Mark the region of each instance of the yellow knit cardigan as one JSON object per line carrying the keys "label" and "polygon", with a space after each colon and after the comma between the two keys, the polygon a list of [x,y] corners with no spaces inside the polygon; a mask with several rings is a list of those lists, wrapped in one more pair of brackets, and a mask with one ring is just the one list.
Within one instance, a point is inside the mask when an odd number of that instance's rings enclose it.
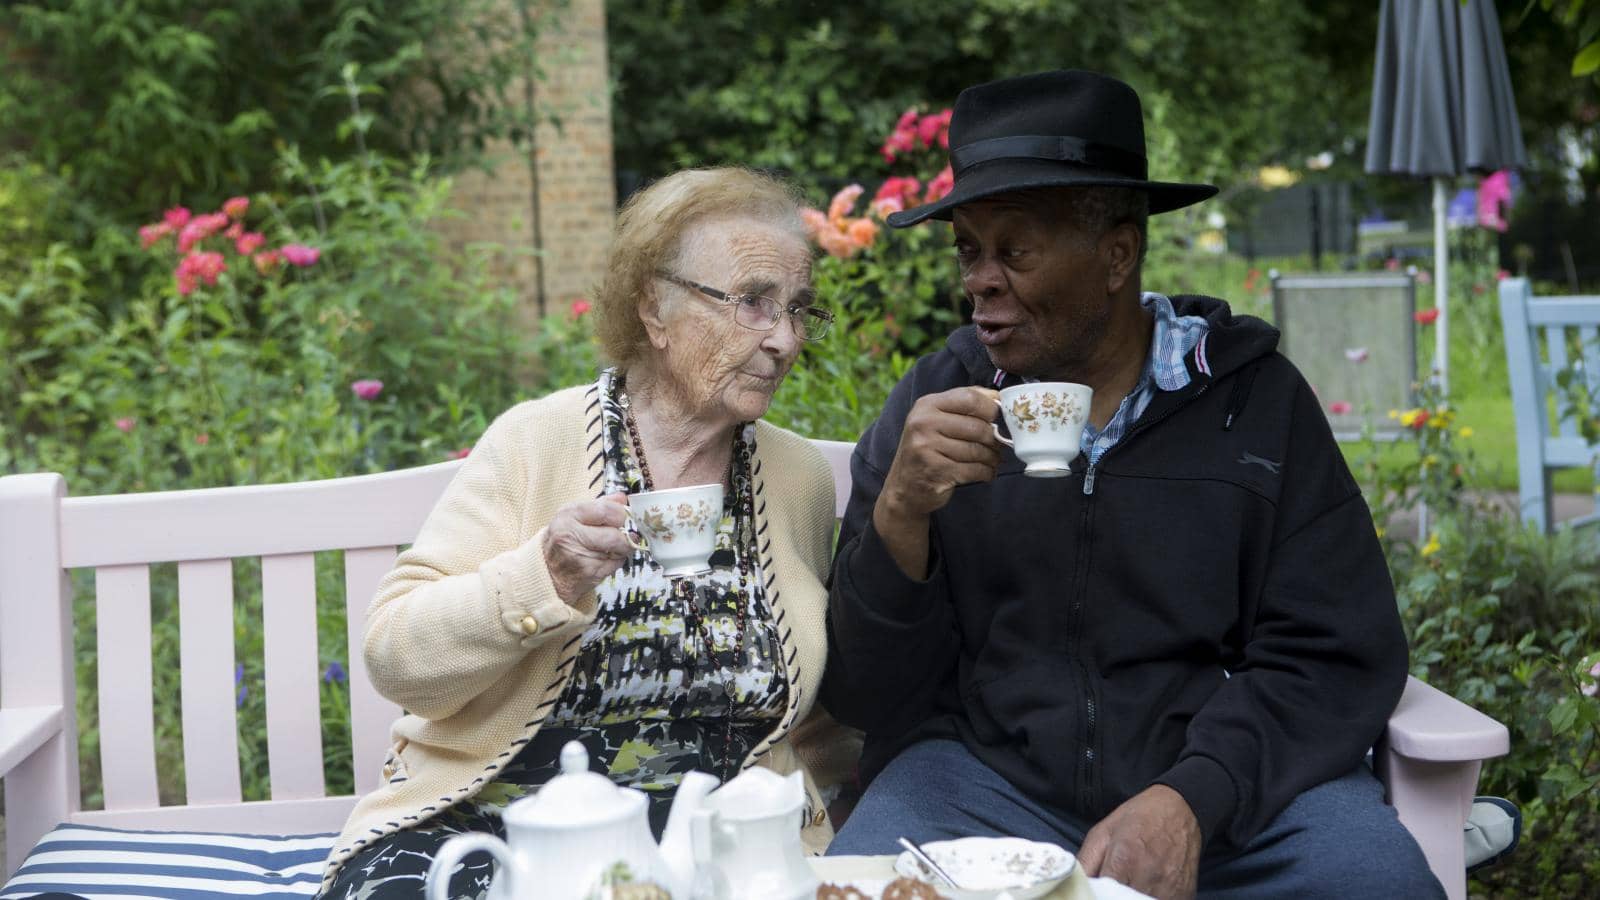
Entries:
{"label": "yellow knit cardigan", "polygon": [[[592,594],[574,608],[557,597],[542,557],[543,529],[561,505],[599,495],[603,464],[598,388],[592,385],[563,391],[510,408],[488,428],[425,522],[417,539],[381,583],[369,609],[364,658],[376,690],[408,711],[394,725],[384,785],[358,802],[328,858],[322,883],[325,890],[344,862],[373,843],[474,796],[535,735],[560,696],[597,602]],[[752,466],[760,559],[789,682],[787,706],[778,726],[752,749],[742,766],[763,765],[783,774],[804,769],[813,815],[801,834],[808,851],[821,852],[833,836],[817,788],[849,778],[860,744],[814,707],[825,663],[826,578],[834,517],[833,482],[828,464],[808,440],[760,421]]]}

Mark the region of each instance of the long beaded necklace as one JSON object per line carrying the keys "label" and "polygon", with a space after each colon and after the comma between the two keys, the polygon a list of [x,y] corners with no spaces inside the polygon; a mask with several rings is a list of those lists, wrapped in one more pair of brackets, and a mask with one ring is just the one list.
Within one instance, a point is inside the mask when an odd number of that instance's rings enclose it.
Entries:
{"label": "long beaded necklace", "polygon": [[[696,600],[697,591],[689,577],[673,579],[672,592],[683,601],[686,611],[686,618],[700,639],[710,671],[714,673],[716,666],[716,651],[706,618]],[[625,391],[625,382],[619,378],[617,390],[625,424],[642,480],[642,490],[653,490],[653,482],[629,399]],[[737,761],[732,758],[733,731],[735,708],[735,677],[731,668],[723,682],[727,704],[724,739],[721,762],[724,773],[730,773]],[[734,600],[736,629],[734,653],[735,664],[744,654],[747,627],[747,603],[736,592]],[[739,529],[736,524],[734,532],[734,551],[741,577],[741,584],[751,585],[749,553],[740,551]],[[741,491],[743,521],[747,527],[753,527],[754,519],[753,491]],[[686,660],[685,682],[692,678],[693,670]],[[735,435],[735,451],[740,450],[737,429]]]}

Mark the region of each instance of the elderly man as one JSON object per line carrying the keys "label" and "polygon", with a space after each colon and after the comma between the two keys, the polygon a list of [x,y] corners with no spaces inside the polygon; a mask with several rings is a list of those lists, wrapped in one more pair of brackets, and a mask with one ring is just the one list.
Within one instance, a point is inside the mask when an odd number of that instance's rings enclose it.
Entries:
{"label": "elderly man", "polygon": [[[1402,691],[1408,659],[1390,580],[1368,511],[1308,383],[1276,349],[1277,331],[1215,299],[1141,292],[1147,216],[1206,200],[1215,187],[1147,180],[1140,101],[1129,85],[1088,71],[1055,71],[979,85],[960,94],[949,131],[955,187],[944,200],[890,217],[894,227],[947,218],[974,319],[902,379],[854,452],[854,490],[839,539],[830,597],[831,656],[822,700],[838,719],[866,731],[865,792],[830,853],[892,853],[901,834],[922,841],[973,835],[1015,835],[1075,847],[1085,868],[1160,897],[1442,896],[1442,891],[1363,760]],[[997,389],[1029,381],[1075,381],[1094,389],[1079,455],[1063,478],[1031,479],[991,432]]]}

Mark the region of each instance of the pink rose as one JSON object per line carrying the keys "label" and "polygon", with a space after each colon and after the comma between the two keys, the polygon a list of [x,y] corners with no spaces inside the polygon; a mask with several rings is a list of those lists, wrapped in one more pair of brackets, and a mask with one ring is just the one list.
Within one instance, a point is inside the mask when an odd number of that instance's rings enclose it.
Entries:
{"label": "pink rose", "polygon": [[223,212],[229,217],[236,220],[241,219],[247,214],[250,204],[249,197],[239,196],[225,201],[222,207]]}
{"label": "pink rose", "polygon": [[1353,409],[1352,404],[1346,401],[1335,401],[1328,404],[1328,411],[1335,415],[1347,415],[1351,413]]}
{"label": "pink rose", "polygon": [[933,203],[949,194],[954,185],[952,168],[948,164],[937,176],[928,183],[928,188],[924,199],[924,203]]}
{"label": "pink rose", "polygon": [[865,248],[874,245],[880,227],[873,220],[866,218],[858,218],[851,221],[846,231],[847,236],[859,247]]}
{"label": "pink rose", "polygon": [[257,232],[245,232],[235,238],[235,246],[238,253],[243,256],[249,256],[255,253],[264,243],[264,235]]}
{"label": "pink rose", "polygon": [[199,282],[214,286],[227,267],[222,254],[215,252],[197,252],[185,256],[179,263],[174,273],[180,294],[186,295],[192,292]]}
{"label": "pink rose", "polygon": [[119,430],[125,433],[131,433],[135,426],[136,420],[130,417],[123,417],[115,420],[113,424]]}
{"label": "pink rose", "polygon": [[356,381],[351,384],[351,389],[357,398],[369,402],[379,396],[385,386],[381,380],[373,379],[364,379]]}
{"label": "pink rose", "polygon": [[936,143],[940,143],[943,147],[948,147],[948,131],[952,110],[947,108],[941,112],[924,117],[919,121],[917,126],[918,136],[925,148],[931,148]]}
{"label": "pink rose", "polygon": [[142,226],[138,230],[142,249],[148,250],[156,243],[174,230],[168,222],[164,222]]}
{"label": "pink rose", "polygon": [[921,187],[920,181],[916,177],[906,176],[902,177],[891,177],[885,180],[876,193],[870,207],[872,212],[881,218],[885,218],[891,213],[900,211],[918,204]]}
{"label": "pink rose", "polygon": [[280,249],[284,260],[297,267],[308,267],[316,263],[320,257],[320,249],[298,244],[288,244]]}
{"label": "pink rose", "polygon": [[837,225],[851,212],[857,200],[865,190],[860,184],[851,184],[837,192],[831,200],[827,215],[829,221]]}
{"label": "pink rose", "polygon": [[258,272],[263,275],[267,274],[275,270],[280,264],[282,260],[282,253],[277,250],[266,250],[254,254],[252,260]]}
{"label": "pink rose", "polygon": [[190,221],[192,215],[189,209],[180,206],[169,209],[164,214],[164,220],[166,224],[174,230],[180,229]]}
{"label": "pink rose", "polygon": [[571,316],[575,319],[580,318],[591,309],[591,305],[586,299],[580,298],[572,303],[570,307]]}

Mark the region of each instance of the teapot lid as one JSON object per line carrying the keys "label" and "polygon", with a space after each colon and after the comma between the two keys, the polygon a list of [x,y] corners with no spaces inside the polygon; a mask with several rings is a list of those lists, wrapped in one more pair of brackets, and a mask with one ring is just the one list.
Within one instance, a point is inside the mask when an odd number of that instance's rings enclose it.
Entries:
{"label": "teapot lid", "polygon": [[522,825],[563,827],[597,824],[623,818],[643,809],[646,797],[638,791],[619,787],[603,775],[589,770],[589,755],[581,743],[575,740],[565,743],[560,754],[560,774],[552,778],[529,800],[515,804],[516,810],[508,809]]}

